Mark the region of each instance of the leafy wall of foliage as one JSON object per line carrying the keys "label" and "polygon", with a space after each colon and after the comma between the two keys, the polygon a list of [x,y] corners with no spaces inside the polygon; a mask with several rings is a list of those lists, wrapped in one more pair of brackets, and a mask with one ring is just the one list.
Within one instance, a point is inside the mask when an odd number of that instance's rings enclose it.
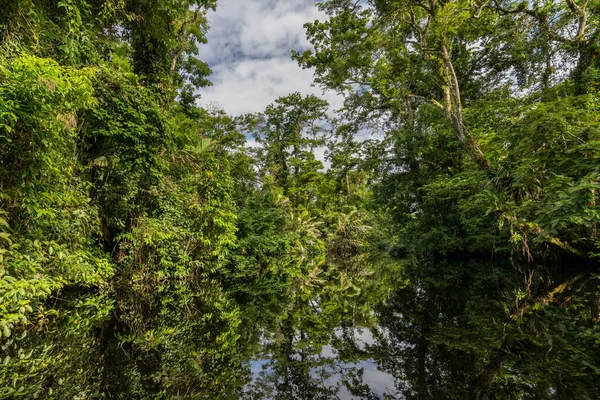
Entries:
{"label": "leafy wall of foliage", "polygon": [[[208,29],[206,13],[216,7],[215,1],[21,0],[5,3],[0,16],[0,384],[0,398],[235,398],[250,375],[246,361],[255,353],[266,328],[278,331],[276,371],[304,379],[306,393],[328,395],[312,383],[307,365],[293,362],[297,329],[313,339],[299,340],[316,363],[327,331],[363,321],[374,328],[376,316],[382,329],[372,350],[379,365],[397,378],[398,390],[408,398],[598,398],[600,298],[598,284],[600,203],[599,116],[600,27],[597,6],[591,2],[364,1],[326,0],[319,5],[328,19],[305,25],[314,49],[293,55],[303,67],[315,69],[316,82],[345,96],[345,107],[333,120],[323,99],[294,93],[276,100],[261,113],[236,118],[195,105],[198,89],[208,84],[209,67],[195,57]],[[327,146],[328,171],[313,153],[319,146]],[[253,134],[260,147],[245,149],[245,135]],[[363,297],[375,313],[356,304]],[[365,131],[378,134],[359,142]],[[317,296],[322,310],[311,309]]]}

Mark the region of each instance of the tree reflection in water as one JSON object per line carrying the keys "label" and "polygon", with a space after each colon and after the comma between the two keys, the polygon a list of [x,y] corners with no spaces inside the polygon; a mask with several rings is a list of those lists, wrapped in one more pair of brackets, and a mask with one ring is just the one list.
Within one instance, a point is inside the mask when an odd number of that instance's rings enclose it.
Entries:
{"label": "tree reflection in water", "polygon": [[[308,290],[300,288],[274,329],[263,332],[262,349],[251,365],[254,380],[244,388],[243,399],[501,399],[600,399],[599,383],[595,379],[600,355],[597,344],[593,343],[593,326],[586,332],[577,332],[559,324],[551,325],[559,309],[549,304],[539,309],[522,310],[518,320],[511,317],[520,305],[514,303],[514,291],[524,283],[509,280],[509,271],[515,267],[507,263],[474,260],[453,262],[445,260],[442,267],[395,265],[333,269]],[[561,311],[564,320],[580,318],[585,311],[575,304]],[[444,271],[444,276],[435,276],[432,271]]]}

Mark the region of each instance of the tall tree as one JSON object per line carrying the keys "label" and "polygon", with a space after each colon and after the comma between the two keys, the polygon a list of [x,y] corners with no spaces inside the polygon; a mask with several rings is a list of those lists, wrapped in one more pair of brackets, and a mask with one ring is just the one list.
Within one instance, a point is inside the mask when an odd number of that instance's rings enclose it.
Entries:
{"label": "tall tree", "polygon": [[259,145],[257,154],[260,159],[260,166],[263,179],[271,175],[275,184],[281,188],[284,195],[289,197],[295,205],[307,205],[315,195],[315,188],[311,187],[318,178],[318,172],[324,166],[315,156],[315,150],[325,144],[325,135],[328,129],[327,102],[313,95],[303,97],[299,92],[280,98],[266,108],[265,112],[255,116],[249,127]]}

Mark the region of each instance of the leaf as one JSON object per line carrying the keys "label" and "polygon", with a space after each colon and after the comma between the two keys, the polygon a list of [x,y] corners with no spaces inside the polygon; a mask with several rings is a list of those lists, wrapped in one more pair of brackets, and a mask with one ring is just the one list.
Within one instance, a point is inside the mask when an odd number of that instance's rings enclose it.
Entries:
{"label": "leaf", "polygon": [[11,335],[11,331],[7,324],[4,324],[2,327],[2,331],[4,335],[4,337],[9,338]]}
{"label": "leaf", "polygon": [[202,138],[197,145],[195,149],[197,153],[201,154],[212,148],[214,145],[214,141],[209,138]]}
{"label": "leaf", "polygon": [[108,158],[104,156],[99,156],[101,157],[98,157],[93,160],[93,164],[99,167],[106,167],[109,165],[108,160]]}

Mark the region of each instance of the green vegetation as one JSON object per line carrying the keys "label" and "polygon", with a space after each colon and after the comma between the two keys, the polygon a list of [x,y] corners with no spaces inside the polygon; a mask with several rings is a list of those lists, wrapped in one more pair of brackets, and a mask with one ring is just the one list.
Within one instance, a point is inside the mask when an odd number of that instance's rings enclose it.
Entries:
{"label": "green vegetation", "polygon": [[[335,398],[343,393],[370,400],[384,395],[368,385],[361,362],[371,361],[395,381],[386,397],[414,399],[600,399],[600,37],[600,6],[597,1],[379,1],[324,0],[319,5],[329,19],[305,25],[313,50],[292,53],[302,67],[315,69],[315,83],[344,95],[345,107],[336,113],[320,98],[294,93],[276,100],[261,113],[233,118],[220,110],[199,108],[195,103],[211,72],[196,56],[208,28],[206,13],[216,8],[215,0],[20,0],[0,3],[0,393],[0,399]],[[251,359],[267,359],[267,368],[253,377]],[[359,345],[362,329],[373,334],[373,342]],[[314,152],[327,147],[327,170]],[[244,145],[251,134],[259,145],[253,149]]]}

